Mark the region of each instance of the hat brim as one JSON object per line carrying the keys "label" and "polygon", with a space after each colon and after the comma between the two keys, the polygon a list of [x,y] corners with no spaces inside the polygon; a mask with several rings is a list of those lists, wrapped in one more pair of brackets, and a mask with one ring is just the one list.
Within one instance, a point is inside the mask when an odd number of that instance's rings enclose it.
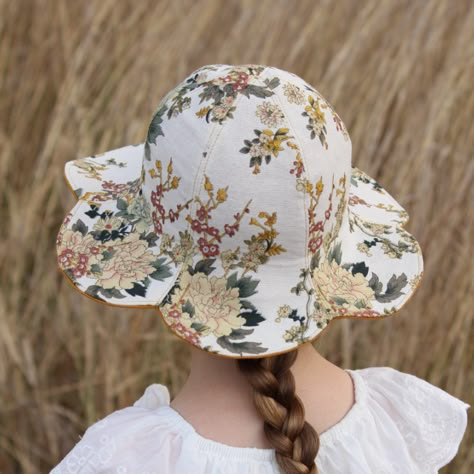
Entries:
{"label": "hat brim", "polygon": [[[266,357],[291,351],[301,343],[316,339],[333,320],[341,318],[379,318],[391,315],[401,309],[415,291],[423,273],[423,260],[419,244],[403,227],[408,219],[407,213],[386,190],[359,169],[353,167],[349,195],[349,207],[337,239],[331,246],[329,254],[320,260],[313,258],[309,269],[316,298],[320,300],[319,317],[308,321],[304,333],[291,337],[302,328],[287,317],[281,324],[274,324],[268,338],[260,323],[266,318],[247,298],[252,291],[252,282],[234,277],[223,284],[225,271],[219,258],[198,267],[175,263],[161,252],[161,236],[156,234],[140,192],[144,143],[111,150],[102,154],[68,162],[65,166],[65,177],[78,202],[64,220],[58,233],[57,247],[59,267],[77,290],[99,302],[122,307],[153,307],[175,335],[201,349],[223,357],[238,358]],[[180,293],[190,282],[200,278],[212,292],[231,292],[239,298],[240,314],[233,314],[233,320],[209,320],[207,325],[190,320],[194,310],[191,303],[181,298]],[[259,278],[263,280],[265,271],[275,271],[270,268],[259,271]]]}
{"label": "hat brim", "polygon": [[160,248],[160,236],[156,234],[140,190],[144,144],[130,145],[66,163],[64,172],[68,185],[78,201],[63,221],[58,232],[57,243],[58,265],[76,289],[97,301],[123,307],[153,307],[167,293],[174,283],[181,267],[162,255]]}
{"label": "hat brim", "polygon": [[[346,315],[353,317],[381,317],[390,315],[400,310],[416,290],[423,273],[423,261],[421,249],[418,242],[404,227],[408,221],[408,215],[404,208],[376,181],[358,168],[353,166],[347,213],[336,242],[331,250],[326,266],[338,272],[348,272],[355,293],[359,293],[360,297],[356,304],[351,304],[344,300],[344,295],[339,295],[342,301],[335,301],[329,313],[332,319]],[[326,290],[325,299],[335,295],[326,289],[332,285],[325,286],[327,275],[319,279],[317,273],[319,269],[314,269],[313,282],[322,282],[324,288],[319,288],[319,293]],[[362,284],[361,274],[367,284]]]}

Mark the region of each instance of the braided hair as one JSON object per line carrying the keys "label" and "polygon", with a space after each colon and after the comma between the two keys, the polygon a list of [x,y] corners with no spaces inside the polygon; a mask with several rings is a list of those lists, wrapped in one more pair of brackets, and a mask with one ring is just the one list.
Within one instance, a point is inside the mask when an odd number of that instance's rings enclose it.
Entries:
{"label": "braided hair", "polygon": [[246,377],[253,389],[254,404],[264,421],[264,433],[276,451],[277,461],[284,474],[318,474],[315,460],[319,447],[319,437],[316,431],[305,419],[305,411],[301,399],[296,395],[294,377],[290,369],[297,357],[298,348],[290,352],[264,358],[246,359],[237,359],[238,367]]}

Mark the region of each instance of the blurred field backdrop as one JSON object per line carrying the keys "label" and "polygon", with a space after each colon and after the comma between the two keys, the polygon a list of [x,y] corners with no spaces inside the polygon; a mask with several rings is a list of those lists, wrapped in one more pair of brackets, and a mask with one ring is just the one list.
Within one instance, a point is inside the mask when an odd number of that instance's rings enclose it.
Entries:
{"label": "blurred field backdrop", "polygon": [[[150,382],[167,383],[173,397],[187,376],[188,348],[168,331],[154,310],[118,309],[94,303],[71,288],[56,266],[55,237],[62,219],[75,202],[62,176],[65,161],[144,140],[150,117],[164,94],[193,70],[208,63],[256,63],[272,65],[295,72],[314,85],[335,108],[349,130],[353,145],[353,162],[383,184],[406,208],[412,218],[407,227],[420,241],[425,257],[426,273],[417,293],[399,314],[379,321],[338,320],[314,344],[328,359],[344,367],[391,366],[423,378],[472,404],[474,391],[472,220],[474,82],[474,1],[441,1],[268,1],[121,1],[0,0],[0,473],[47,473],[73,446],[86,427],[112,411],[132,403]],[[458,456],[442,473],[474,473],[473,433],[471,420]]]}

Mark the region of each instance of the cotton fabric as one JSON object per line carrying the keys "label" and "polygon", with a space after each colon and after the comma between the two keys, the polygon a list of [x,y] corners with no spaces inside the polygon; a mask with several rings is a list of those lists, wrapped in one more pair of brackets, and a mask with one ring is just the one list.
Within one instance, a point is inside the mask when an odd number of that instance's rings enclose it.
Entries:
{"label": "cotton fabric", "polygon": [[[346,369],[353,379],[355,403],[342,419],[320,435],[320,448],[315,460],[320,474],[432,474],[451,461],[457,452],[467,426],[467,410],[470,405],[422,379],[389,367],[373,367],[357,370]],[[170,398],[168,388],[161,384],[151,384],[145,391],[142,397],[131,406],[116,411],[89,427],[80,441],[50,474],[188,474],[281,474],[273,449],[230,446],[201,436],[179,413],[169,406]]]}
{"label": "cotton fabric", "polygon": [[265,357],[289,351],[319,336],[329,323],[339,318],[381,319],[402,309],[417,288],[423,275],[423,254],[416,239],[404,227],[408,220],[407,212],[379,183],[352,165],[352,143],[344,122],[321,93],[301,77],[270,65],[204,65],[187,76],[162,99],[151,120],[145,142],[66,162],[65,176],[78,201],[64,219],[57,236],[58,265],[71,284],[87,297],[113,305],[154,308],[172,333],[192,345],[225,358]]}

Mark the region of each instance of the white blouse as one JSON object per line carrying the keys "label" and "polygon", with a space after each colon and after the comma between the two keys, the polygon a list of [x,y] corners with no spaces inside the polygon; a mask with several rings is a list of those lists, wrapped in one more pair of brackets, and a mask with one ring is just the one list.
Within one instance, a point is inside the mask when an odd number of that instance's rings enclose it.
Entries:
{"label": "white blouse", "polygon": [[[341,421],[319,435],[320,447],[316,459],[319,474],[406,474],[435,473],[453,459],[457,452],[467,426],[467,410],[470,405],[422,379],[389,367],[372,367],[358,370],[345,370],[352,376],[355,392],[355,403]],[[114,412],[89,427],[82,438],[50,474],[89,474],[93,473],[120,474],[281,474],[273,449],[230,446],[201,436],[179,413],[169,406],[170,396],[166,386],[152,383],[133,405]]]}

